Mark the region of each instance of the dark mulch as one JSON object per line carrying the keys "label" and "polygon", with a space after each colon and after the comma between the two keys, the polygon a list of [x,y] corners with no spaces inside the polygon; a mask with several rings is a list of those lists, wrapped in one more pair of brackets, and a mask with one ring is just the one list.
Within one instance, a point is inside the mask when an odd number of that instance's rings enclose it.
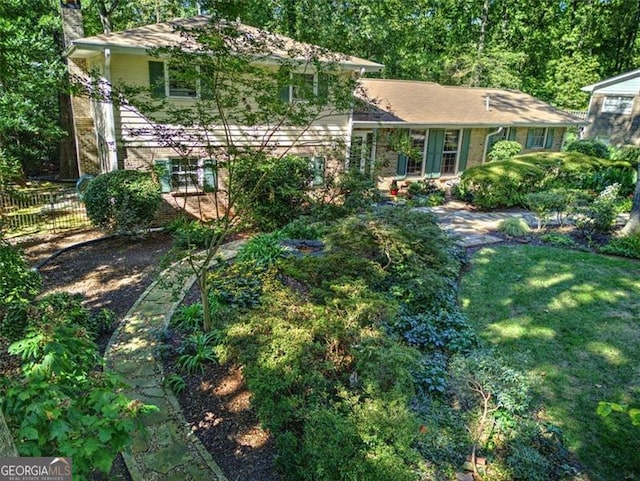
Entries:
{"label": "dark mulch", "polygon": [[186,382],[186,388],[177,396],[187,421],[191,428],[215,459],[229,479],[248,481],[277,481],[279,478],[274,470],[275,448],[272,437],[261,426],[251,405],[251,394],[244,383],[241,366],[210,363],[203,364],[203,370],[186,376],[176,364],[177,350],[184,336],[181,332],[171,330],[169,334],[169,345],[171,349],[164,356],[165,372],[181,373]]}
{"label": "dark mulch", "polygon": [[[272,439],[260,426],[250,405],[250,394],[243,383],[241,367],[210,365],[201,373],[186,377],[187,387],[179,399],[186,418],[200,439],[230,480],[241,479],[247,481],[276,481],[273,467],[275,455]],[[84,294],[85,305],[94,312],[104,308],[114,311],[120,321],[160,271],[163,257],[171,245],[171,237],[162,233],[153,233],[148,239],[132,239],[112,238],[67,250],[48,261],[39,269],[43,276],[45,294],[62,291]],[[67,240],[49,236],[45,238],[25,238],[19,243],[28,261],[34,265],[46,259],[63,248],[76,243],[101,237],[100,233],[93,231],[73,233]],[[121,480],[126,481],[132,480],[120,455],[118,456],[110,473],[105,476],[97,474],[91,481]],[[109,335],[100,340],[100,346],[105,348]],[[197,291],[191,290],[190,297],[197,300]],[[180,337],[175,335],[174,342],[180,343]],[[173,369],[173,361],[169,361],[168,369]]]}

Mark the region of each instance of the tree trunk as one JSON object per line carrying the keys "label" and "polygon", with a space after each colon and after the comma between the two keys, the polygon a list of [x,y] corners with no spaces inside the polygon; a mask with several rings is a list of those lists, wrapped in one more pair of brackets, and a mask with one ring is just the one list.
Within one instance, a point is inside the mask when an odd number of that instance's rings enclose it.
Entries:
{"label": "tree trunk", "polygon": [[640,159],[638,159],[638,177],[633,197],[632,206],[629,219],[622,231],[622,235],[628,235],[640,232]]}
{"label": "tree trunk", "polygon": [[484,0],[483,5],[481,19],[481,26],[480,35],[478,40],[477,57],[475,68],[473,83],[473,87],[479,87],[481,82],[483,71],[483,60],[486,38],[486,31],[488,22],[489,8],[489,0]]}
{"label": "tree trunk", "polygon": [[61,91],[58,95],[59,100],[60,118],[60,127],[66,134],[60,141],[59,179],[69,180],[73,180],[77,179],[79,175],[78,164],[78,157],[72,111],[71,97],[67,91]]}

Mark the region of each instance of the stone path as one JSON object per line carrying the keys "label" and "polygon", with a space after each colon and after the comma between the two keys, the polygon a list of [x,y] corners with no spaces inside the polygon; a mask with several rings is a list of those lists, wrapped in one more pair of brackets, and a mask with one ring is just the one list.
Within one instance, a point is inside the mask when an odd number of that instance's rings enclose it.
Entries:
{"label": "stone path", "polygon": [[[158,351],[163,333],[169,322],[173,313],[196,279],[186,265],[177,265],[163,272],[159,277],[142,295],[128,313],[120,328],[114,334],[106,351],[107,368],[123,376],[130,386],[127,393],[131,397],[159,407],[159,411],[145,416],[144,429],[135,434],[132,448],[124,453],[125,462],[134,481],[228,481],[222,471],[188,426],[177,400],[171,391],[163,385],[164,373]],[[442,227],[455,237],[465,247],[500,242],[501,238],[491,235],[501,220],[511,217],[521,217],[531,224],[535,223],[535,217],[527,211],[518,211],[485,213],[471,211],[462,203],[450,202],[444,206],[414,209],[437,214]],[[220,257],[226,260],[234,257],[243,241],[238,241],[221,246]]]}
{"label": "stone path", "polygon": [[510,218],[521,218],[530,226],[537,226],[537,218],[531,212],[524,210],[514,210],[495,212],[483,212],[470,210],[466,204],[456,201],[451,201],[444,205],[433,207],[418,207],[413,210],[424,212],[430,212],[436,214],[443,229],[451,234],[464,247],[470,247],[501,242],[503,239],[490,233],[497,230],[499,223],[503,220]]}
{"label": "stone path", "polygon": [[[195,281],[195,276],[187,266],[178,264],[163,272],[159,277],[142,295],[128,313],[120,328],[114,334],[105,354],[108,369],[121,375],[130,386],[127,393],[130,397],[158,406],[159,410],[144,417],[144,429],[135,434],[131,449],[124,453],[124,459],[133,481],[228,481],[224,474],[187,424],[177,400],[171,391],[163,385],[164,373],[158,351],[162,335],[170,320],[173,313]],[[234,257],[243,240],[222,245],[219,257],[226,260]]]}

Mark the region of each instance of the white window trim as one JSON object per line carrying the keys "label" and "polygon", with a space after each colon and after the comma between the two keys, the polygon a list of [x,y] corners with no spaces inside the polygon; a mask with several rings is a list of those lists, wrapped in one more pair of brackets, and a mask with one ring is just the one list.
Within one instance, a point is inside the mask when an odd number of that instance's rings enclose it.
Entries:
{"label": "white window trim", "polygon": [[[365,131],[359,131],[356,133],[352,134],[350,147],[346,165],[347,169],[351,169],[352,167],[356,167],[351,165],[352,156],[351,156],[353,145],[353,139],[356,138],[362,139],[362,147],[360,153],[360,158],[357,167],[360,173],[365,174],[368,162],[372,173],[375,161],[375,148],[376,150],[375,134],[373,130],[369,130]],[[367,138],[371,134],[371,145],[368,145]]]}
{"label": "white window trim", "polygon": [[[543,129],[542,145],[532,145],[525,148],[532,149],[545,149],[546,144],[549,130],[549,128],[545,127],[529,127],[529,130],[536,129]],[[529,135],[529,131],[527,131],[527,136]]]}
{"label": "white window trim", "polygon": [[455,162],[454,169],[453,173],[444,173],[444,153],[452,153],[453,151],[444,150],[444,142],[443,145],[442,157],[441,162],[440,175],[455,175],[458,173],[459,163],[462,146],[463,130],[461,129],[445,129],[444,135],[446,140],[446,135],[447,131],[457,131],[458,135],[457,144],[455,154]]}
{"label": "white window trim", "polygon": [[[601,110],[602,113],[627,114],[631,114],[633,110],[634,98],[633,96],[617,95],[605,95],[603,99]],[[626,101],[627,105],[624,109],[620,109],[620,104],[623,99]],[[607,100],[615,100],[614,105],[607,106]]]}
{"label": "white window trim", "polygon": [[[205,159],[193,157],[194,158],[187,159],[180,157],[169,157],[169,165],[171,189],[172,192],[183,193],[204,192],[204,179],[205,181],[204,170],[205,166],[204,163]],[[191,172],[195,171],[195,179],[190,178],[188,183],[184,185],[178,184],[177,187],[174,183],[174,177],[178,177],[178,173],[174,173],[173,168],[175,163],[193,162]],[[193,174],[183,174],[184,178]],[[192,180],[195,180],[196,185],[193,184]]]}
{"label": "white window trim", "polygon": [[424,138],[422,147],[421,164],[420,168],[418,173],[409,173],[409,158],[407,157],[406,177],[420,178],[424,177],[426,170],[426,158],[427,148],[429,136],[429,129],[411,129],[410,127],[409,132],[410,137],[412,131],[424,131]]}
{"label": "white window trim", "polygon": [[313,75],[313,87],[312,96],[318,96],[319,83],[318,72],[309,72],[303,71],[301,72],[292,72],[290,75],[290,83],[288,86],[288,99],[289,103],[309,102],[310,99],[303,98],[299,98],[294,96],[295,87],[296,87],[293,83],[294,75]]}
{"label": "white window trim", "polygon": [[[165,90],[165,94],[166,98],[175,99],[186,100],[190,100],[197,99],[201,98],[201,88],[199,75],[196,78],[196,95],[194,96],[184,95],[186,96],[176,95],[171,95],[170,82],[169,62],[164,60],[164,72]],[[195,70],[199,73],[199,68],[197,65]]]}

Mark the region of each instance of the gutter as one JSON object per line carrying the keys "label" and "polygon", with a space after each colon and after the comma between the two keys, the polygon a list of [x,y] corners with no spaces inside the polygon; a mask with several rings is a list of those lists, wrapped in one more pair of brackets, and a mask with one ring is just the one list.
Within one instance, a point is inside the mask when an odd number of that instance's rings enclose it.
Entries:
{"label": "gutter", "polygon": [[489,133],[486,137],[485,140],[481,164],[485,164],[487,154],[490,137],[494,136],[502,132],[504,128],[504,127],[500,126],[497,131]]}

